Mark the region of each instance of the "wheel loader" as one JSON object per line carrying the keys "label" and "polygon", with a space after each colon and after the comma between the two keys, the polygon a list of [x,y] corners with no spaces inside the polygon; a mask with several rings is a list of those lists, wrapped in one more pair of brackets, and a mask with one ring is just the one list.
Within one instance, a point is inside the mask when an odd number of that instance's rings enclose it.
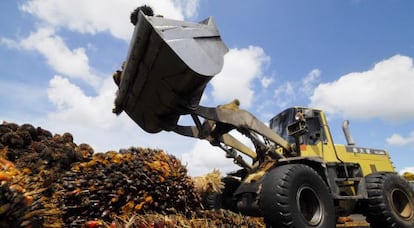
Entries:
{"label": "wheel loader", "polygon": [[[212,145],[222,149],[227,157],[233,160],[241,169],[229,173],[223,180],[225,187],[220,194],[208,195],[206,207],[229,209],[245,215],[263,217],[267,227],[309,227],[328,228],[336,226],[336,218],[354,213],[363,213],[371,227],[414,227],[414,193],[407,181],[397,174],[387,150],[356,146],[350,134],[347,121],[342,125],[348,145],[334,144],[325,113],[319,109],[304,107],[291,107],[274,116],[268,124],[261,122],[251,113],[240,108],[240,102],[236,99],[232,102],[214,107],[207,107],[200,105],[200,100],[208,82],[221,71],[228,48],[223,42],[212,16],[199,23],[174,20],[161,17],[147,16],[140,11],[126,58],[121,71],[114,74],[118,87],[113,112],[117,114],[124,112],[145,131],[149,133],[157,133],[161,131],[171,131],[184,136],[207,140]],[[246,145],[233,135],[237,130],[251,141],[251,145]],[[192,124],[184,125],[179,119],[186,115]]]}

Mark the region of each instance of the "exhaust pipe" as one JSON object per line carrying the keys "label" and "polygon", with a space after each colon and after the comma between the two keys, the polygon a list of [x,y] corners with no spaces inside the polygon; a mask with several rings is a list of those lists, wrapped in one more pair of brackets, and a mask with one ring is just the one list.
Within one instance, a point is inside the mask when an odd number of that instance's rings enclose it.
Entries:
{"label": "exhaust pipe", "polygon": [[354,146],[355,144],[354,140],[353,140],[349,130],[349,120],[344,120],[342,126],[343,131],[348,145],[350,146]]}

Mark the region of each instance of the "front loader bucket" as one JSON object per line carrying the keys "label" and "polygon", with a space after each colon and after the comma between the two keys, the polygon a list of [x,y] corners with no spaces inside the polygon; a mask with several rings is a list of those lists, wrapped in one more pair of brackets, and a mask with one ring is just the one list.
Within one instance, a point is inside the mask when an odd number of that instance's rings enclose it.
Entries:
{"label": "front loader bucket", "polygon": [[221,71],[223,64],[223,57],[228,50],[221,40],[219,33],[211,17],[199,23],[193,23],[147,16],[140,12],[130,45],[126,62],[122,73],[115,103],[114,112],[118,114],[124,110],[142,129],[150,133],[156,133],[162,130],[172,130],[177,124],[180,115],[191,113],[198,105],[207,83],[215,75]]}

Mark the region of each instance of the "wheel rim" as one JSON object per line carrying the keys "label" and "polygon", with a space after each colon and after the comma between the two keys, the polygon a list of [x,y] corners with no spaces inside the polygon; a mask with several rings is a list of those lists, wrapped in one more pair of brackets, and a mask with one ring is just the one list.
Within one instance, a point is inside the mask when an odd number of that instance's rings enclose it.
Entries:
{"label": "wheel rim", "polygon": [[323,209],[320,198],[312,188],[308,186],[301,186],[298,191],[296,196],[296,200],[298,208],[305,221],[311,226],[315,226],[319,224],[321,222],[323,214]]}
{"label": "wheel rim", "polygon": [[402,218],[406,220],[408,220],[413,217],[414,214],[413,203],[408,195],[403,191],[399,189],[395,189],[391,191],[391,204],[394,211]]}

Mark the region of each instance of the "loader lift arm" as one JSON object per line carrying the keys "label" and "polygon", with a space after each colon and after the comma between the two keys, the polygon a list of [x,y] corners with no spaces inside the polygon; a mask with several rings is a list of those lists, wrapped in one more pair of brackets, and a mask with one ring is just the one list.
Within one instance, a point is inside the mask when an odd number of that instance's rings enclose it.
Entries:
{"label": "loader lift arm", "polygon": [[[219,106],[215,108],[200,106],[192,113],[190,113],[196,126],[184,126],[178,125],[172,130],[180,135],[208,140],[213,146],[217,146],[226,151],[227,156],[234,159],[235,163],[245,168],[251,169],[252,167],[245,162],[241,157],[236,155],[236,150],[250,157],[255,161],[262,159],[266,154],[278,159],[283,158],[291,151],[291,147],[287,141],[274,132],[250,113],[239,108],[239,101],[235,100],[228,104]],[[250,139],[255,147],[255,152],[230,134],[228,132],[235,129]],[[278,153],[274,145],[281,149],[282,153]],[[205,118],[202,124],[199,117]],[[265,140],[263,141],[257,136],[262,136]],[[273,144],[268,143],[268,141],[273,142]]]}

